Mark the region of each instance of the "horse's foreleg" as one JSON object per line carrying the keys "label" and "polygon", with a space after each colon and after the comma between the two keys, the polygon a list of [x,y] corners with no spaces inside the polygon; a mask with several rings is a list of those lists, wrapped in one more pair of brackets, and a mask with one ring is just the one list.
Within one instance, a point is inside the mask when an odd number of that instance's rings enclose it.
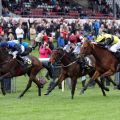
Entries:
{"label": "horse's foreleg", "polygon": [[4,86],[4,81],[2,79],[1,84],[1,90],[3,95],[7,95],[6,94]]}
{"label": "horse's foreleg", "polygon": [[71,81],[72,85],[71,94],[72,95],[71,97],[73,100],[75,91],[77,80],[77,78],[72,78]]}
{"label": "horse's foreleg", "polygon": [[38,88],[38,96],[41,96],[41,85],[37,78],[35,77],[33,81],[37,86]]}
{"label": "horse's foreleg", "polygon": [[59,78],[57,78],[59,79],[55,81],[47,91],[45,94],[45,95],[49,95],[50,92],[59,84],[64,80],[66,79],[64,78],[68,78],[64,75],[66,74],[60,74]]}
{"label": "horse's foreleg", "polygon": [[24,95],[31,86],[32,84],[32,80],[29,80],[27,85],[24,91],[20,94],[18,98],[20,98],[24,96]]}
{"label": "horse's foreleg", "polygon": [[87,84],[81,89],[80,94],[83,94],[90,84],[93,80],[91,79],[87,82],[89,83],[85,83]]}
{"label": "horse's foreleg", "polygon": [[83,94],[84,92],[88,87],[92,81],[99,77],[99,73],[100,72],[96,71],[95,72],[92,76],[92,77],[88,82],[81,90],[80,94]]}
{"label": "horse's foreleg", "polygon": [[97,79],[100,75],[101,74],[97,71],[95,71],[94,75],[92,77],[89,81],[85,86],[86,87],[82,88],[81,92],[83,95],[84,92],[88,87],[92,80],[95,80],[97,84],[98,84],[101,89],[104,96],[106,95],[104,89],[105,88]]}

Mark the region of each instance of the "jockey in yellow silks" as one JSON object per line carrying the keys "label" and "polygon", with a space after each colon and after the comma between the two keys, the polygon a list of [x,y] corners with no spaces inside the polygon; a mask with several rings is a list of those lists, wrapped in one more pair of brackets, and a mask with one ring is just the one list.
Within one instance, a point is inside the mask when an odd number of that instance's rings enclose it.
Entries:
{"label": "jockey in yellow silks", "polygon": [[112,46],[108,49],[113,52],[117,52],[118,49],[120,49],[120,41],[119,37],[118,37],[114,35],[103,33],[105,34],[98,35],[96,39],[96,41],[98,44],[99,45],[108,46]]}

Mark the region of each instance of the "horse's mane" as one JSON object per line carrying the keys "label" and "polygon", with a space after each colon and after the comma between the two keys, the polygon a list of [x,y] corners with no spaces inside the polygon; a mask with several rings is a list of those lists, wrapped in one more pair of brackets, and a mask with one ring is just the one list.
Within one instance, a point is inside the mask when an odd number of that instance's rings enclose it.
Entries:
{"label": "horse's mane", "polygon": [[99,46],[101,45],[94,44],[95,46],[101,49],[106,50],[106,52],[113,53],[112,51],[108,50],[108,48],[103,47],[105,46]]}
{"label": "horse's mane", "polygon": [[76,58],[74,54],[74,53],[69,52],[69,53],[65,51],[62,47],[59,47],[54,50],[59,50],[64,53],[65,53],[65,54],[69,59],[72,63],[75,59],[76,61]]}

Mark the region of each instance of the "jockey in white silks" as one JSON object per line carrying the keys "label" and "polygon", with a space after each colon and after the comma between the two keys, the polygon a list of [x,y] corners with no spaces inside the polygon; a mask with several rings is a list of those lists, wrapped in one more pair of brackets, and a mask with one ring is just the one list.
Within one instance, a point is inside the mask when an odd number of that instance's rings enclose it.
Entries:
{"label": "jockey in white silks", "polygon": [[78,56],[80,54],[80,50],[81,44],[79,41],[76,45],[75,49],[73,51],[74,54]]}
{"label": "jockey in white silks", "polygon": [[64,46],[63,51],[64,49],[67,53],[71,52],[71,50],[75,48],[75,45],[69,41],[67,45]]}

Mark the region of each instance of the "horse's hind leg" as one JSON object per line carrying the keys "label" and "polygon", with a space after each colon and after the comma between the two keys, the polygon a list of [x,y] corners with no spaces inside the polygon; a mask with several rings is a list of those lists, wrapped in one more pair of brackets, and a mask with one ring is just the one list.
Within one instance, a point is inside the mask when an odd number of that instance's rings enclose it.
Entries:
{"label": "horse's hind leg", "polygon": [[104,77],[109,81],[115,86],[117,86],[117,84],[110,78],[112,77],[106,76],[108,77]]}
{"label": "horse's hind leg", "polygon": [[6,94],[4,86],[4,81],[2,79],[1,84],[1,90],[3,95],[7,95]]}
{"label": "horse's hind leg", "polygon": [[32,81],[30,80],[29,80],[27,85],[24,91],[20,94],[18,98],[20,98],[24,96],[24,95],[31,86],[32,85]]}

